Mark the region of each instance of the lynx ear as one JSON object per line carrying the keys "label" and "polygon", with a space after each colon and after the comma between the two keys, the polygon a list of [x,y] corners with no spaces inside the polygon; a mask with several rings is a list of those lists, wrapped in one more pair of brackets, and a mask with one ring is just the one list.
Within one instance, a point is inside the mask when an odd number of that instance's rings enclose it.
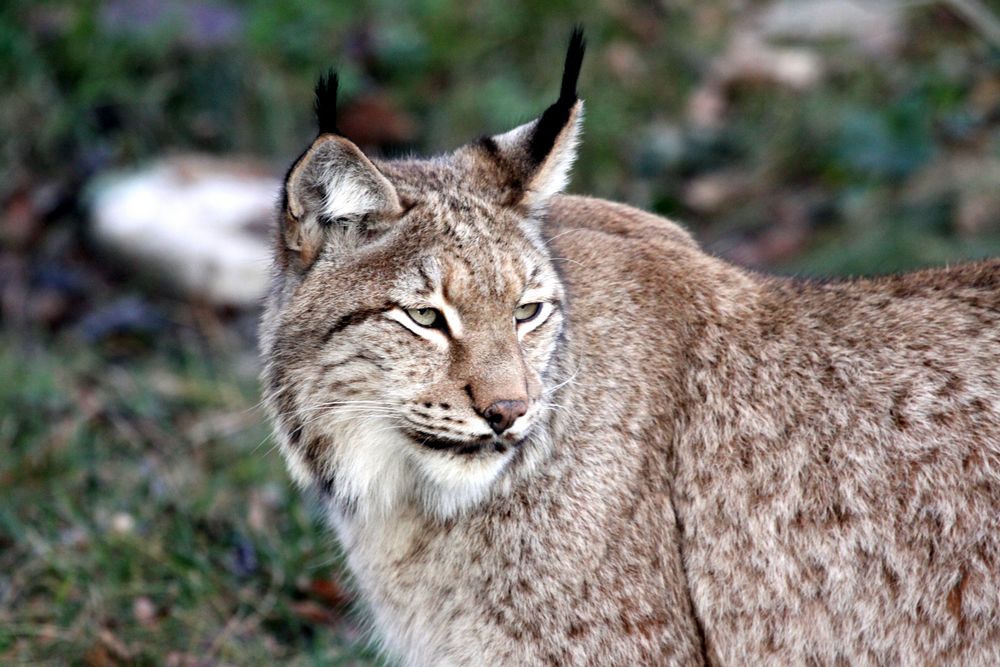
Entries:
{"label": "lynx ear", "polygon": [[354,143],[337,134],[335,119],[336,75],[332,74],[318,82],[316,107],[320,134],[307,151],[296,161],[286,177],[282,237],[286,249],[296,254],[303,268],[312,264],[323,245],[330,229],[335,226],[352,227],[363,223],[364,218],[375,216],[385,217],[400,214],[401,208],[396,191],[388,180]]}
{"label": "lynx ear", "polygon": [[581,27],[577,27],[572,33],[567,53],[560,94],[556,102],[549,106],[538,119],[500,135],[483,138],[477,145],[494,160],[504,173],[504,180],[511,203],[532,207],[543,206],[548,198],[564,189],[568,183],[570,170],[575,159],[583,111],[583,102],[578,98],[576,87],[586,46]]}

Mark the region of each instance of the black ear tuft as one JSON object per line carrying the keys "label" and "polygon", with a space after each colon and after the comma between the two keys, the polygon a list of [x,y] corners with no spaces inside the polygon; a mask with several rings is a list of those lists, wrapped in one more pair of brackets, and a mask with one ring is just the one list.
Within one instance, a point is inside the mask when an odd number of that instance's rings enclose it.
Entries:
{"label": "black ear tuft", "polygon": [[566,58],[560,94],[560,101],[567,101],[572,105],[578,98],[576,88],[586,47],[586,42],[584,38],[582,25],[577,25],[572,32]]}
{"label": "black ear tuft", "polygon": [[573,107],[578,100],[576,87],[586,46],[582,27],[578,25],[573,30],[568,48],[559,98],[556,102],[546,109],[539,119],[529,141],[529,153],[535,164],[540,164],[552,149],[556,139],[568,121]]}
{"label": "black ear tuft", "polygon": [[340,134],[337,128],[336,119],[337,96],[339,81],[337,73],[331,68],[326,74],[319,77],[315,89],[315,98],[314,107],[318,123],[318,134]]}

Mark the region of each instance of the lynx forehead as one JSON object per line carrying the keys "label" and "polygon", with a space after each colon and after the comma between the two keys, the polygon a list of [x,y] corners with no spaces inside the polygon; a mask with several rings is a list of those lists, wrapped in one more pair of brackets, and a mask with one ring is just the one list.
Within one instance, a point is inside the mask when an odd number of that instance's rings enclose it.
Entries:
{"label": "lynx forehead", "polygon": [[1000,664],[1000,261],[867,280],[813,283],[759,276],[709,256],[676,224],[620,204],[564,195],[583,113],[575,88],[585,45],[578,31],[571,40],[559,98],[536,121],[429,160],[371,160],[336,129],[336,76],[323,77],[316,89],[319,135],[288,172],[276,241],[273,285],[261,329],[265,401],[294,479],[321,494],[384,649],[406,665]]}

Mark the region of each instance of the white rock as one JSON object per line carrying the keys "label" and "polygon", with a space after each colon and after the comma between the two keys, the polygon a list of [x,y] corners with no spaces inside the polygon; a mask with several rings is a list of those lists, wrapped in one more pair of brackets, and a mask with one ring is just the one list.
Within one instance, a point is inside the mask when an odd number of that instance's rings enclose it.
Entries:
{"label": "white rock", "polygon": [[887,55],[895,52],[902,42],[903,35],[902,16],[903,3],[899,0],[780,0],[765,7],[758,18],[758,26],[764,38],[806,41],[845,40],[874,55]]}
{"label": "white rock", "polygon": [[816,53],[808,49],[776,46],[762,39],[760,35],[750,30],[735,30],[728,49],[713,65],[715,79],[726,84],[743,81],[767,82],[800,90],[811,88],[818,83],[823,73],[822,61]]}
{"label": "white rock", "polygon": [[165,158],[140,171],[104,177],[95,188],[92,211],[94,236],[100,244],[125,260],[162,274],[169,282],[190,294],[217,304],[244,306],[255,305],[266,292],[269,273],[273,224],[281,181],[246,163],[196,156]]}
{"label": "white rock", "polygon": [[120,535],[124,535],[132,533],[135,528],[135,520],[130,514],[123,512],[116,512],[111,518],[111,522],[110,527],[113,532]]}

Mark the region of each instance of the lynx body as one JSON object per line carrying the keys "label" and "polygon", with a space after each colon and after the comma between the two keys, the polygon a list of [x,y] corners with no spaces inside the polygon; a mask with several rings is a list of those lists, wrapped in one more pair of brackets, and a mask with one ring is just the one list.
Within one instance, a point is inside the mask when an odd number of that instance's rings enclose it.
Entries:
{"label": "lynx body", "polygon": [[582,109],[574,91],[583,42],[573,36],[560,99],[533,123],[431,160],[372,162],[335,130],[335,79],[318,88],[320,136],[289,172],[277,244],[273,288],[262,327],[265,397],[294,479],[321,494],[384,648],[405,665],[1000,664],[1000,261],[870,280],[812,283],[756,275],[704,254],[683,230],[667,220],[612,202],[560,195],[572,161]]}

